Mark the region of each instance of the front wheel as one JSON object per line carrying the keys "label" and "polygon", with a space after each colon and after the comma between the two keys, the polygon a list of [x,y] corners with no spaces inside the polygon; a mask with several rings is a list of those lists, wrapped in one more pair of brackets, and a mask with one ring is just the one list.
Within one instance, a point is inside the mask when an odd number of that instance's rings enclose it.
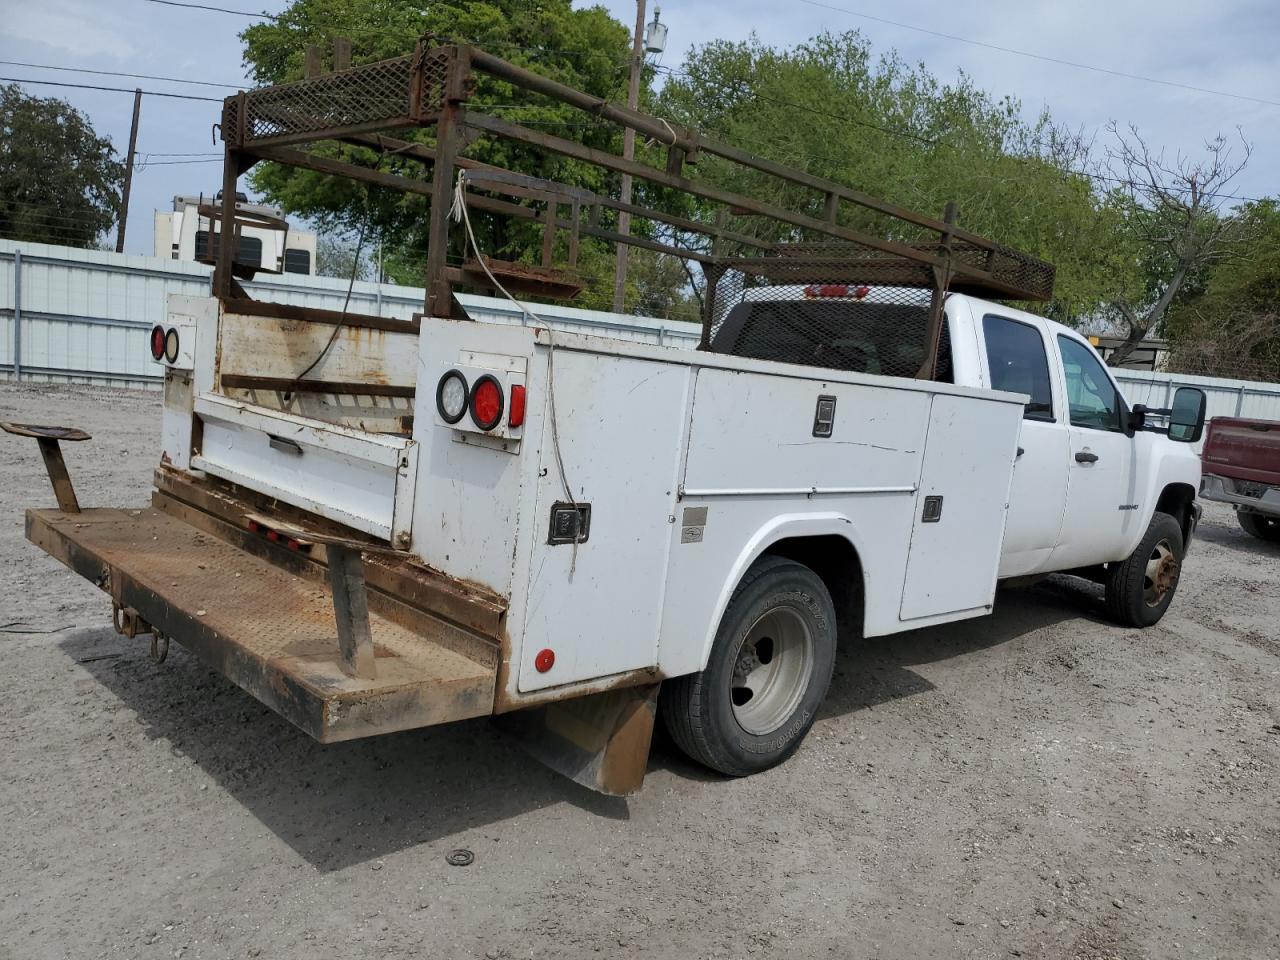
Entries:
{"label": "front wheel", "polygon": [[723,616],[705,670],[663,683],[659,710],[675,743],[691,758],[725,775],[742,776],[773,767],[792,755],[810,728],[829,686],[834,666],[836,635],[835,609],[823,581],[809,568],[781,557],[765,556],[752,565],[736,589]]}
{"label": "front wheel", "polygon": [[1177,520],[1168,514],[1156,512],[1141,542],[1126,560],[1109,565],[1105,586],[1105,600],[1109,614],[1123,626],[1146,627],[1159,622],[1171,603],[1179,580],[1184,549],[1182,530]]}
{"label": "front wheel", "polygon": [[1243,529],[1252,536],[1267,542],[1280,542],[1280,518],[1273,517],[1251,511],[1247,509],[1239,509],[1237,513],[1238,521]]}

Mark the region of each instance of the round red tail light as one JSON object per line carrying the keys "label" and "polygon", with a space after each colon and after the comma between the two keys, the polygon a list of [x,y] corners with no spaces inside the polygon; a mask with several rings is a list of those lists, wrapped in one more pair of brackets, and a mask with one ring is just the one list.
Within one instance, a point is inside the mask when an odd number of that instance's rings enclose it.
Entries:
{"label": "round red tail light", "polygon": [[503,391],[497,379],[491,375],[486,374],[477,379],[472,389],[470,399],[470,410],[473,421],[482,430],[491,430],[498,425],[502,417],[504,405]]}
{"label": "round red tail light", "polygon": [[164,328],[159,325],[155,325],[150,334],[150,348],[153,359],[159,361],[164,357],[166,344],[166,334]]}

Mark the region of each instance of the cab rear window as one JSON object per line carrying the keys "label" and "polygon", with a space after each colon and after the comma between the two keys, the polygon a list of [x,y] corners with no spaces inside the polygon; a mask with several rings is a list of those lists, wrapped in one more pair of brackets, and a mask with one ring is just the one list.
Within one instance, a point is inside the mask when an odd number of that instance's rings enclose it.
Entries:
{"label": "cab rear window", "polygon": [[[774,300],[742,302],[734,306],[714,334],[710,346],[713,353],[898,377],[915,377],[924,361],[928,306],[880,303],[864,300]],[[944,318],[935,380],[953,382],[949,331]]]}

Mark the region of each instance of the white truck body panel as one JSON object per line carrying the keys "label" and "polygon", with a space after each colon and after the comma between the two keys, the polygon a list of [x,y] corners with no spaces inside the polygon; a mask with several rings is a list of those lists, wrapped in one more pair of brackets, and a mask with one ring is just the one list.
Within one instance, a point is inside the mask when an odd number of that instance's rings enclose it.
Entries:
{"label": "white truck body panel", "polygon": [[[1059,338],[1079,335],[1039,317],[959,295],[947,302],[953,375],[960,385],[847,372],[514,326],[424,318],[419,333],[342,329],[317,375],[416,386],[411,408],[373,400],[367,422],[381,425],[412,409],[412,435],[363,428],[361,409],[327,408],[334,422],[269,407],[253,392],[220,389],[218,366],[251,371],[253,354],[295,331],[300,337],[268,372],[281,377],[303,366],[333,329],[317,323],[221,315],[216,301],[176,297],[170,310],[196,326],[195,369],[170,371],[163,432],[165,457],[176,468],[207,472],[393,543],[454,578],[480,584],[507,599],[503,698],[511,705],[586,692],[638,672],[670,677],[702,670],[733,590],[756,558],[797,538],[820,538],[855,555],[864,634],[871,637],[984,614],[991,609],[998,579],[1118,560],[1132,552],[1168,484],[1197,484],[1199,463],[1183,446],[1146,432],[1135,435],[1071,426]],[[1023,419],[1026,394],[994,391],[981,320],[990,313],[1036,329],[1049,359],[1053,418]],[[451,426],[437,409],[436,384],[451,369],[467,377],[494,376],[508,400],[518,386],[526,391],[525,421],[483,432],[467,416]],[[548,543],[552,505],[568,501],[591,504],[590,533],[578,545]],[[832,436],[814,434],[818,398],[835,400]],[[925,520],[925,498],[942,497],[940,519]],[[555,651],[554,667],[540,670],[534,661],[541,650]],[[370,362],[365,352],[397,354],[390,367]],[[1081,451],[1098,453],[1094,463],[1073,459]],[[402,351],[417,348],[412,371]]]}
{"label": "white truck body panel", "polygon": [[[751,562],[778,540],[799,536],[840,536],[858,550],[865,573],[866,633],[886,633],[989,611],[1021,409],[1017,395],[762,362],[591,338],[428,318],[423,321],[424,350],[415,431],[421,452],[413,549],[434,567],[509,594],[512,697],[649,668],[670,677],[702,668],[729,595]],[[520,456],[483,446],[439,417],[431,388],[466,353],[528,355],[529,409]],[[566,500],[553,434],[574,499],[591,503],[589,539],[579,545],[547,543],[550,505]],[[948,511],[913,540],[922,483],[946,493]],[[837,398],[832,438],[812,436],[818,396]],[[980,531],[981,539],[963,577],[947,580],[945,566]],[[966,456],[966,470],[948,470],[958,442],[980,434],[980,456]],[[543,648],[555,651],[555,666],[540,673],[533,660]],[[553,371],[556,421],[552,427],[547,362]],[[903,595],[910,560],[913,596]],[[931,429],[940,449],[927,458]]]}

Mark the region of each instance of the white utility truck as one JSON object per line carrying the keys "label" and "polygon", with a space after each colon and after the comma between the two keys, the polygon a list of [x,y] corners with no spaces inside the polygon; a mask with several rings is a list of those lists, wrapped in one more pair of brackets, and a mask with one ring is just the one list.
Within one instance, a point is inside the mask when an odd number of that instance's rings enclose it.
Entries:
{"label": "white utility truck", "polygon": [[[463,208],[472,266],[429,273],[428,314],[411,322],[251,301],[238,290],[226,255],[210,298],[171,297],[169,322],[153,331],[152,356],[166,367],[162,449],[150,508],[79,509],[57,440],[85,438],[65,429],[7,425],[41,440],[60,509],[28,511],[28,538],[110,593],[121,632],[149,634],[158,658],[173,638],[318,740],[327,742],[499,713],[539,757],[586,784],[618,794],[641,782],[656,705],[680,749],[718,772],[740,776],[778,764],[800,745],[828,689],[838,644],[991,613],[999,583],[1067,571],[1104,582],[1107,608],[1121,624],[1147,627],[1167,611],[1198,515],[1199,462],[1189,445],[1203,427],[1203,394],[1180,390],[1163,429],[1147,422],[1154,412],[1130,408],[1091,346],[1073,330],[961,290],[1009,291],[991,263],[922,290],[937,249],[850,259],[847,248],[776,246],[755,258],[708,258],[703,349],[679,349],[554,331],[530,304],[524,327],[472,322],[449,291],[454,282],[495,289],[555,279],[483,257]],[[486,188],[545,200],[551,186],[506,173],[466,184],[437,155],[432,210],[456,190],[453,204],[486,210]],[[334,162],[254,144],[252,124],[228,152],[227,197],[247,155],[322,169]]]}

